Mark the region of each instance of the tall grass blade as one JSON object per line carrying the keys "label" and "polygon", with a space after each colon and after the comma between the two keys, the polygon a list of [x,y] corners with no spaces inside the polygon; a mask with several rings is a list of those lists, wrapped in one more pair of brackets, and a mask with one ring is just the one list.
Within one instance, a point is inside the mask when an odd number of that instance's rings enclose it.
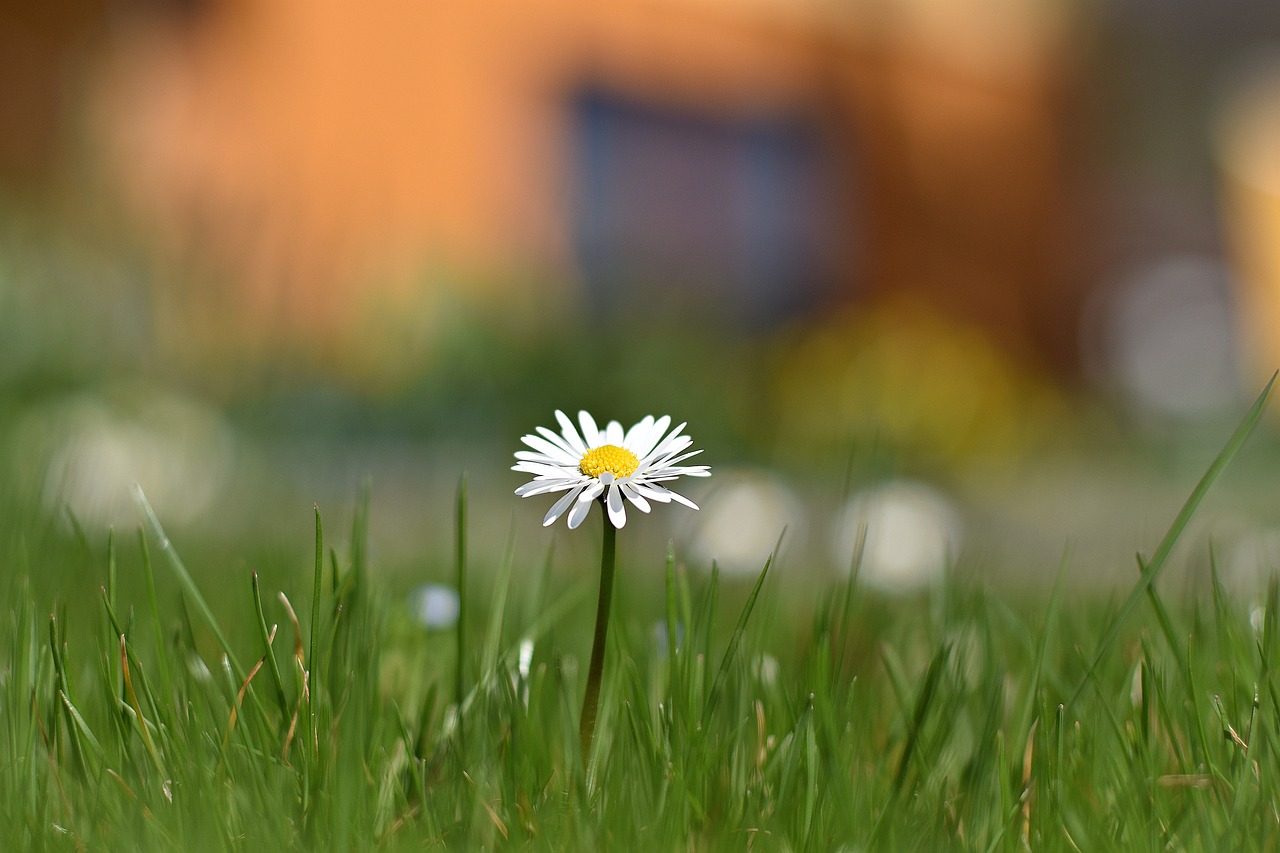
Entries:
{"label": "tall grass blade", "polygon": [[93,754],[100,762],[105,759],[105,752],[99,741],[92,733],[82,716],[70,699],[63,691],[59,690],[58,696],[68,714],[75,731],[78,743],[87,744]]}
{"label": "tall grass blade", "polygon": [[465,472],[460,478],[457,488],[455,508],[455,580],[459,604],[458,617],[455,626],[454,700],[457,711],[457,735],[459,744],[465,744],[465,730],[462,717],[466,680],[466,650],[468,598],[467,577],[467,494],[468,480]]}
{"label": "tall grass blade", "polygon": [[135,689],[133,685],[129,664],[126,637],[122,633],[119,637],[119,653],[125,689],[131,707],[134,713],[134,717],[147,751],[161,779],[166,775],[158,751],[152,738]]}
{"label": "tall grass blade", "polygon": [[[1185,644],[1179,637],[1173,625],[1172,618],[1154,586],[1147,585],[1145,592],[1155,614],[1162,633],[1177,663],[1180,677],[1184,677],[1189,670],[1189,663],[1187,659]],[[1136,558],[1140,574],[1144,576],[1148,570],[1140,554]]]}
{"label": "tall grass blade", "polygon": [[[168,645],[164,637],[164,622],[160,613],[154,573],[147,536],[140,527],[137,532],[147,594],[148,606],[150,610],[153,624],[156,662],[161,694],[166,697],[172,697],[173,691],[172,668]],[[165,714],[166,721],[170,721],[167,704]]]}
{"label": "tall grass blade", "polygon": [[514,528],[509,534],[495,581],[490,603],[491,612],[485,636],[485,644],[482,651],[482,663],[481,678],[486,681],[496,673],[501,658],[500,651],[503,624],[507,608],[507,599],[515,553]]}
{"label": "tall grass blade", "polygon": [[935,697],[945,663],[951,652],[952,644],[948,642],[943,644],[934,655],[926,671],[925,678],[915,703],[904,748],[894,775],[892,791],[895,798],[900,794],[906,779],[910,764],[922,736],[924,724]]}
{"label": "tall grass blade", "polygon": [[256,570],[251,573],[251,585],[256,618],[264,648],[263,660],[268,667],[272,682],[280,709],[282,714],[287,717],[290,712],[278,664],[272,644],[274,629],[268,629],[261,601],[259,576]]}
{"label": "tall grass blade", "polygon": [[54,614],[50,614],[49,623],[49,644],[52,652],[57,695],[66,715],[66,726],[67,736],[76,766],[82,772],[87,773],[88,767],[83,751],[79,730],[71,716],[71,689],[65,661],[65,640],[59,628],[62,621]]}
{"label": "tall grass blade", "polygon": [[1207,493],[1250,436],[1260,420],[1279,372],[1272,376],[1228,441],[1197,484],[1144,568],[1140,579],[1115,616],[1097,646],[1077,687],[1066,704],[1070,708],[1085,690],[1094,672],[1118,637],[1122,627],[1165,566],[1169,556]]}
{"label": "tall grass blade", "polygon": [[238,679],[242,680],[245,673],[218,621],[180,557],[174,549],[157,516],[142,490],[140,486],[134,486],[135,498],[143,515],[145,524],[149,529],[167,560],[168,564],[180,583],[188,599],[195,607],[214,635],[222,651],[226,656]]}
{"label": "tall grass blade", "polygon": [[668,667],[668,695],[671,695],[672,688],[676,681],[674,677],[679,649],[679,619],[677,613],[677,600],[674,540],[668,540],[666,555],[664,576],[665,580],[664,592],[665,610],[666,640]]}
{"label": "tall grass blade", "polygon": [[324,538],[322,518],[318,504],[313,505],[315,523],[314,528],[314,555],[311,612],[308,642],[307,665],[312,671],[316,670],[316,650],[317,638],[320,631],[320,621],[321,605],[324,590],[322,580],[324,560]]}
{"label": "tall grass blade", "polygon": [[749,619],[770,568],[781,546],[781,535],[774,550],[768,557],[742,610],[721,662],[719,669],[715,677],[703,711],[703,721],[709,720],[719,700],[732,663],[735,657]]}

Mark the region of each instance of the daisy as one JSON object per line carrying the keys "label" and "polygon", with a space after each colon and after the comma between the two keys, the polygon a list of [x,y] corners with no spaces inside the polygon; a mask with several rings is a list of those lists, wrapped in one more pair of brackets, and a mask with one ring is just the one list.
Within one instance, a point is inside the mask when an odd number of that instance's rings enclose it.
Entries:
{"label": "daisy", "polygon": [[619,421],[611,421],[601,430],[587,411],[579,412],[580,433],[568,416],[558,409],[555,414],[561,428],[559,435],[543,426],[521,440],[529,449],[514,453],[519,461],[512,470],[535,475],[533,480],[516,489],[516,495],[523,497],[566,491],[547,512],[542,525],[549,526],[567,512],[569,528],[575,529],[583,522],[595,500],[601,499],[612,527],[619,529],[626,525],[625,501],[647,514],[653,502],[677,502],[697,510],[696,504],[662,484],[683,477],[710,477],[708,465],[687,466],[679,464],[702,451],[689,449],[693,440],[683,433],[684,422],[668,432],[671,418],[647,416],[625,432]]}

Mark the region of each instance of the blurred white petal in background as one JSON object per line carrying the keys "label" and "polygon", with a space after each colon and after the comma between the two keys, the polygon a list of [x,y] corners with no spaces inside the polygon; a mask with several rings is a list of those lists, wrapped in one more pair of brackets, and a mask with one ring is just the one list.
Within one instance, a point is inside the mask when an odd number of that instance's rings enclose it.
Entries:
{"label": "blurred white petal in background", "polygon": [[962,537],[962,521],[953,506],[940,492],[923,484],[905,480],[892,480],[855,494],[838,513],[832,532],[832,553],[837,565],[846,571],[852,566],[859,536],[864,528],[866,537],[859,577],[860,581],[883,592],[896,593],[908,592],[941,579],[959,549]]}

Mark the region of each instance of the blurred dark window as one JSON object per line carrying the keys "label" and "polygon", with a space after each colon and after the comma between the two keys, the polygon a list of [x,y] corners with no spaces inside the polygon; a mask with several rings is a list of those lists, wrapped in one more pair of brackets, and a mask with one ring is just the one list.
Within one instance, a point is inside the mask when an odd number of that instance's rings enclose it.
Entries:
{"label": "blurred dark window", "polygon": [[574,237],[592,308],[602,314],[642,309],[650,315],[713,308],[718,320],[754,326],[769,325],[813,306],[831,285],[832,181],[821,135],[811,122],[793,116],[729,117],[664,108],[593,90],[580,96],[574,104],[576,123]]}

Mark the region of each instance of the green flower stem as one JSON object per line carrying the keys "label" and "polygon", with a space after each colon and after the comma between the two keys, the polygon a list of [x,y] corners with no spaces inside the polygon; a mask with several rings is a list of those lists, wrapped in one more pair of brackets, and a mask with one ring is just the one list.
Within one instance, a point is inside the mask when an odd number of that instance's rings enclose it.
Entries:
{"label": "green flower stem", "polygon": [[617,531],[606,514],[603,520],[603,537],[598,605],[593,645],[580,721],[580,732],[581,750],[584,766],[588,763],[594,736],[610,614],[615,565],[616,541]]}

